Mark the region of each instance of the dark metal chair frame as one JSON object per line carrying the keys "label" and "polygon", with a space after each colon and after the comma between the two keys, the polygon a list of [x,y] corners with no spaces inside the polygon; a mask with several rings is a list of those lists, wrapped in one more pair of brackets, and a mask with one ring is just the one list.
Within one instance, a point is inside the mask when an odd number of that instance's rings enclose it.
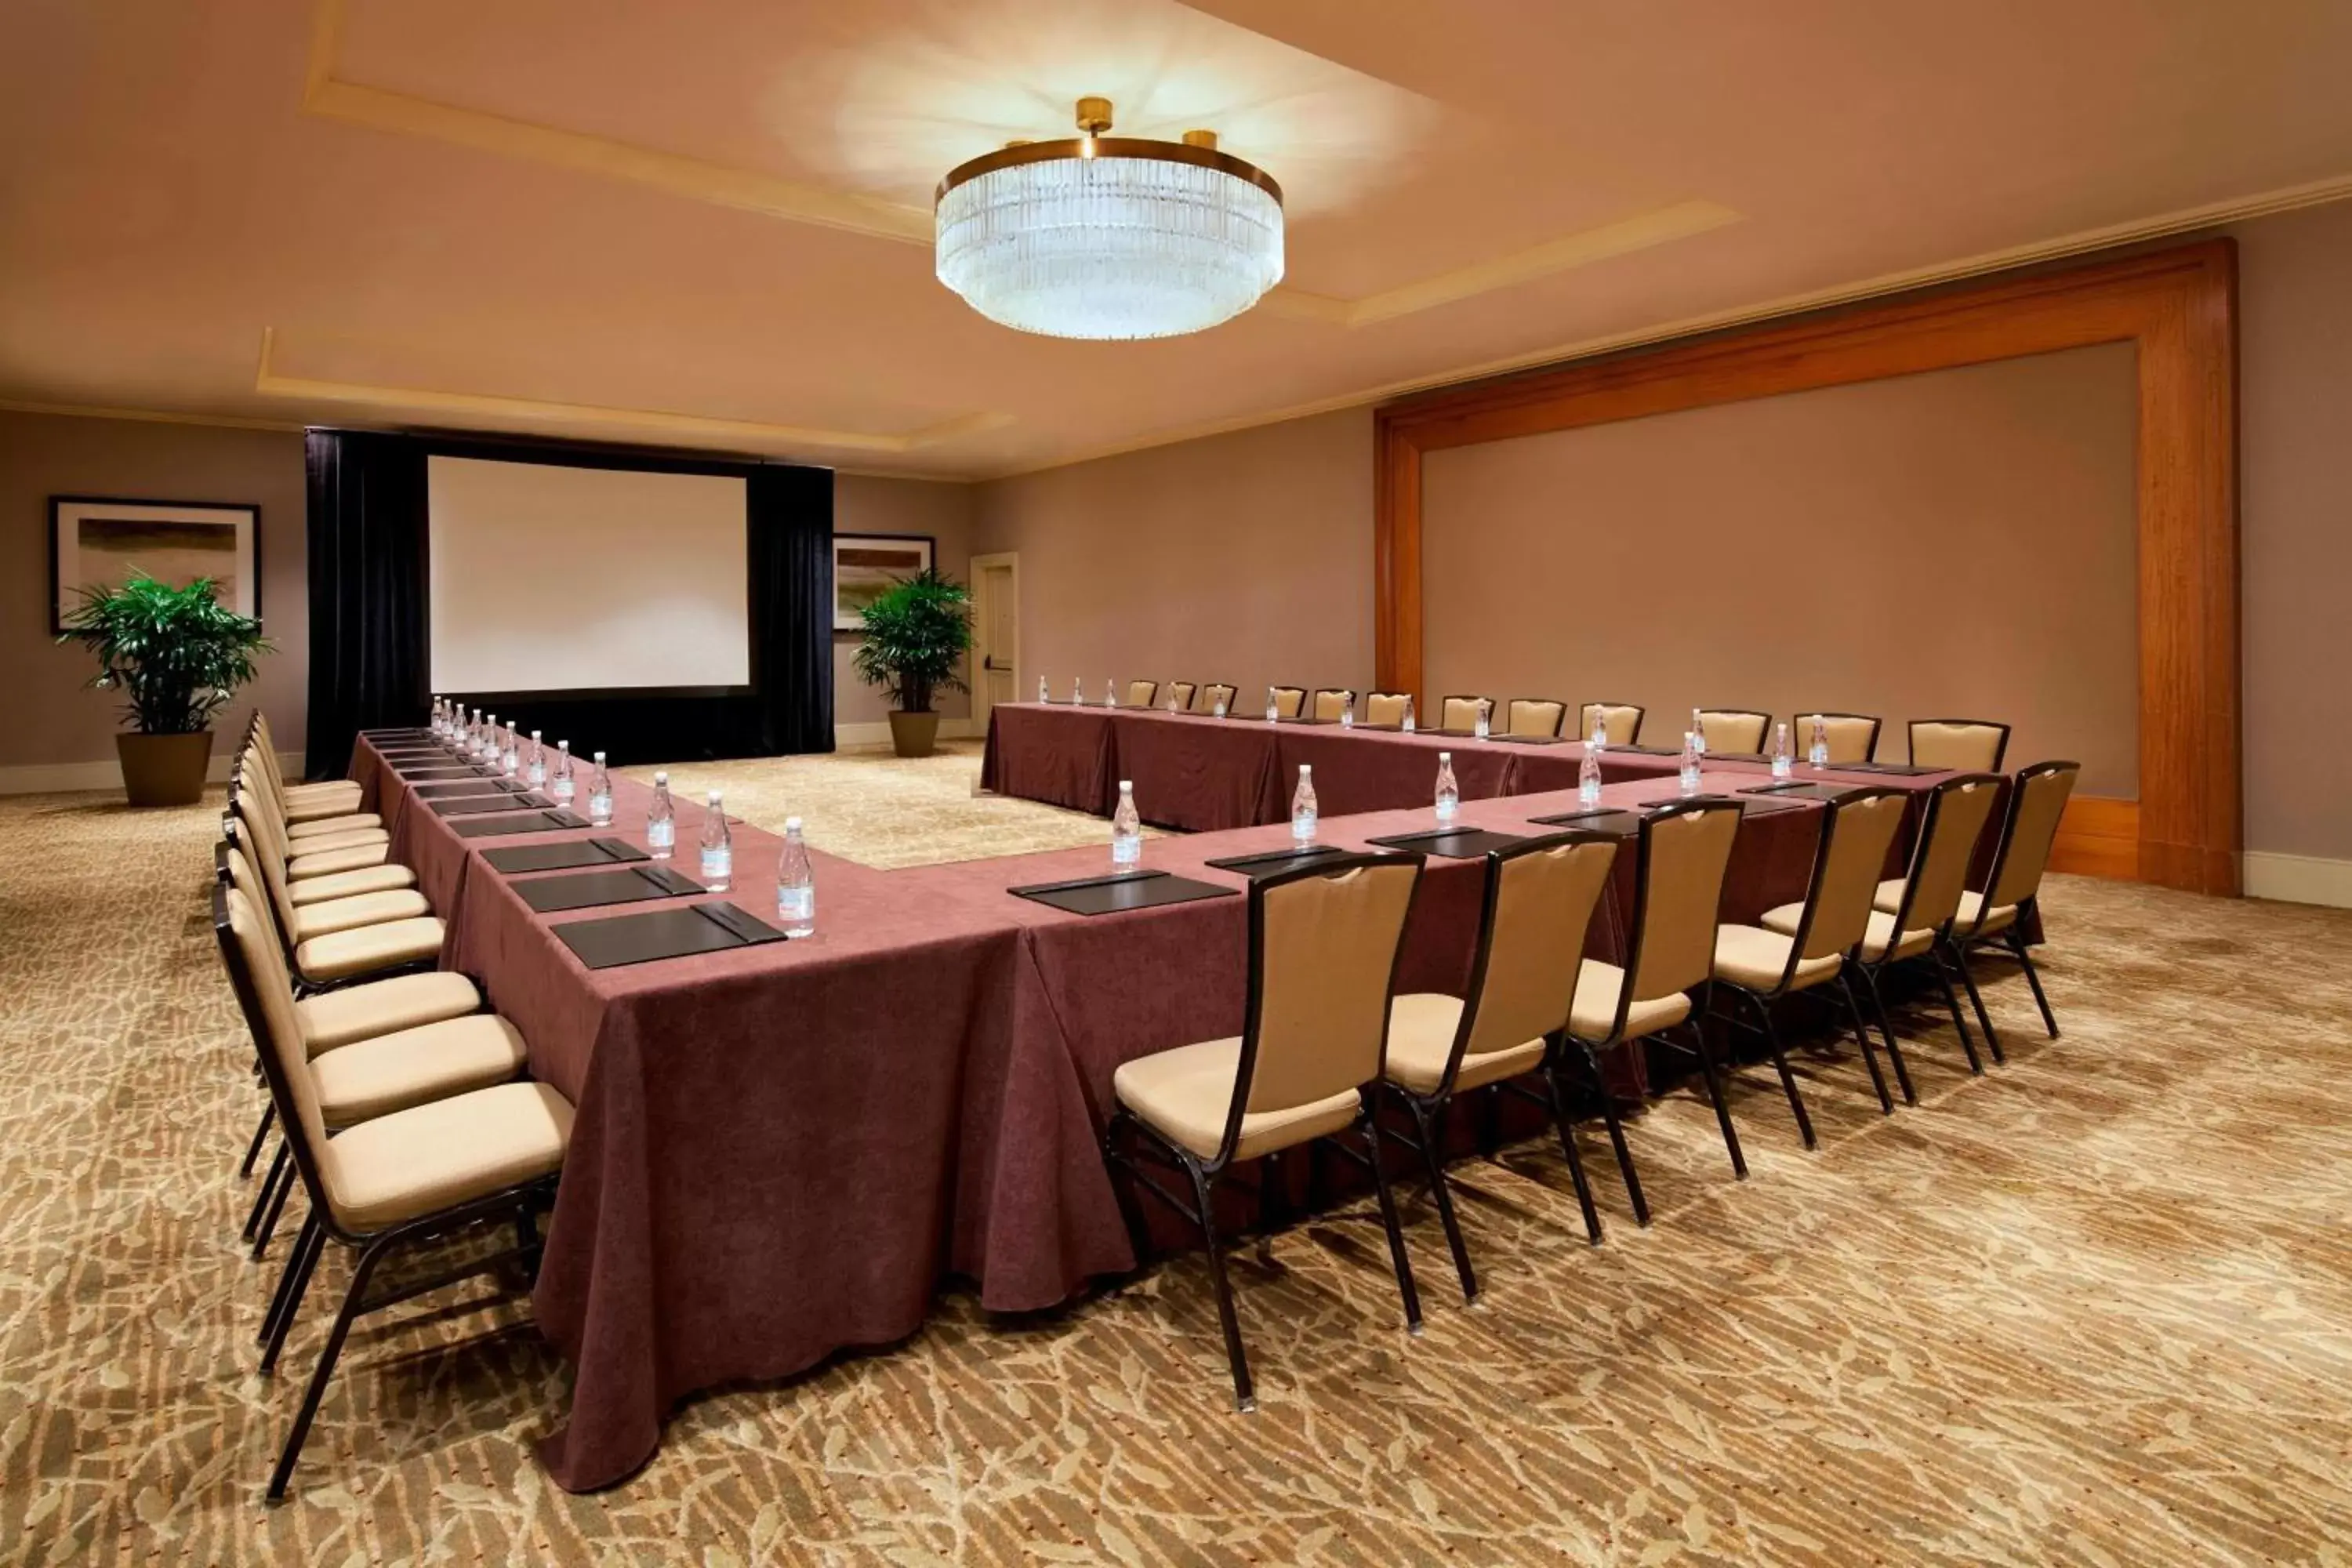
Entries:
{"label": "dark metal chair frame", "polygon": [[[2038,912],[2038,893],[2021,900],[2016,917],[2004,931],[1987,934],[1960,931],[1955,921],[1953,952],[1989,1042],[1998,1050],[1998,1037],[1967,964],[1969,953],[1996,944],[2020,962],[2050,1038],[2060,1038],[2060,1030],[2022,931]],[[2000,836],[1982,894],[1987,900],[1979,909],[1979,925],[1990,910],[1990,893],[2000,884],[2014,846],[2014,837],[2029,779],[2065,771],[2080,772],[2080,763],[2070,761],[2051,761],[2028,766],[2014,775],[2000,828]]]}
{"label": "dark metal chair frame", "polygon": [[[1849,966],[1863,977],[1907,1104],[1916,1104],[1916,1098],[1885,1002],[1880,977],[1902,963],[1926,960],[1942,994],[1963,1047],[1971,1074],[1981,1076],[1982,1065],[1952,984],[1951,963],[1958,963],[1960,979],[1973,999],[1977,994],[1951,937],[1958,912],[1937,927],[1927,951],[1906,959],[1892,956],[1905,931],[1916,928],[1907,923],[1918,890],[1919,874],[1936,835],[1947,797],[1969,783],[1999,786],[2005,783],[2000,774],[1961,773],[1936,784],[1929,792],[1905,878],[1905,889],[1896,911],[1885,958],[1867,958],[1867,939]],[[2006,1060],[1997,1041],[1990,1042],[1996,1063]]]}
{"label": "dark metal chair frame", "polygon": [[[301,1130],[293,1094],[268,1034],[257,996],[231,929],[226,888],[215,887],[212,899],[215,935],[261,1061],[273,1105],[287,1127],[293,1165],[310,1200],[310,1212],[286,1265],[262,1326],[260,1371],[272,1373],[325,1243],[330,1239],[358,1251],[349,1286],[268,1484],[267,1500],[280,1502],[352,1323],[359,1317],[479,1275],[492,1273],[515,1261],[534,1277],[543,1245],[537,1230],[537,1214],[552,1204],[556,1178],[543,1177],[375,1231],[352,1231],[334,1220],[314,1153]],[[378,1266],[392,1251],[492,1222],[513,1224],[518,1244],[370,1297],[366,1290]]]}
{"label": "dark metal chair frame", "polygon": [[1794,726],[1814,718],[1866,721],[1871,726],[1864,761],[1873,763],[1883,731],[1884,719],[1878,716],[1817,710],[1791,714],[1791,734],[1792,754],[1801,761],[1810,748],[1810,731],[1800,734]]}
{"label": "dark metal chair frame", "polygon": [[[2011,733],[2011,726],[2006,723],[1970,718],[1920,718],[1908,721],[1906,726],[1906,748],[1910,746],[1917,730],[1921,725],[1937,724],[1976,727],[1995,730],[1999,734],[1995,753],[1988,771],[1997,773],[2000,771]],[[1906,755],[1916,764],[1916,750],[1908,750]]]}
{"label": "dark metal chair frame", "polygon": [[[1405,1105],[1414,1122],[1414,1134],[1389,1133],[1420,1152],[1466,1301],[1475,1300],[1478,1286],[1452,1200],[1445,1171],[1442,1135],[1462,1060],[1475,1026],[1495,935],[1504,863],[1520,857],[1587,844],[1618,845],[1613,836],[1586,831],[1568,831],[1535,837],[1488,852],[1479,929],[1465,1006],[1438,1088],[1424,1096],[1384,1078],[1381,1087]],[[1559,1027],[1545,1036],[1546,1054],[1535,1075],[1542,1079],[1545,1092],[1540,1098],[1510,1079],[1492,1085],[1547,1105],[1558,1133],[1592,1244],[1602,1240],[1601,1223],[1574,1136],[1566,1095],[1559,1082],[1559,1044],[1569,1024],[1564,1016]],[[1580,950],[1562,957],[1572,967],[1582,961]],[[1595,904],[1612,896],[1605,880]]]}
{"label": "dark metal chair frame", "polygon": [[[1900,798],[1905,792],[1890,788],[1857,789],[1827,807],[1797,931],[1790,937],[1790,957],[1778,982],[1768,991],[1758,992],[1731,980],[1717,978],[1716,984],[1755,1012],[1757,1023],[1750,1025],[1734,1010],[1719,1016],[1728,1026],[1757,1031],[1766,1042],[1807,1150],[1818,1148],[1817,1140],[1771,1016],[1771,1004],[1798,994],[1790,989],[1815,921],[1837,835],[1846,808],[1880,798]],[[1860,1047],[1884,1115],[1893,1113],[1893,1102],[1846,970],[1855,963],[1865,937],[1866,933],[1843,952],[1839,973],[1832,983],[1843,1000],[1853,1036]]]}
{"label": "dark metal chair frame", "polygon": [[1556,739],[1561,735],[1570,705],[1560,700],[1547,698],[1520,697],[1507,700],[1502,707],[1505,733],[1516,732],[1511,726],[1510,716],[1513,707],[1521,702],[1555,705],[1559,710],[1549,734]]}
{"label": "dark metal chair frame", "polygon": [[[1382,1039],[1374,1078],[1360,1090],[1359,1114],[1349,1130],[1363,1138],[1362,1152],[1328,1134],[1292,1148],[1331,1147],[1370,1171],[1410,1333],[1422,1333],[1422,1312],[1394,1202],[1385,1172],[1378,1118],[1378,1087],[1384,1074],[1389,1012],[1423,857],[1409,854],[1356,854],[1330,858],[1255,880],[1248,894],[1248,965],[1244,1026],[1233,1096],[1218,1154],[1204,1161],[1121,1106],[1116,1106],[1104,1133],[1104,1154],[1139,1265],[1149,1255],[1148,1237],[1133,1189],[1140,1185],[1198,1226],[1206,1247],[1239,1411],[1255,1410],[1254,1390],[1213,1214],[1213,1194],[1234,1165],[1257,1056],[1264,989],[1265,900],[1268,892],[1298,881],[1409,861],[1415,867],[1415,881],[1391,962],[1381,1012]],[[1286,1202],[1277,1199],[1286,1149],[1259,1157],[1265,1163],[1257,1182],[1262,1229],[1270,1234]],[[1138,1158],[1147,1151],[1184,1173],[1192,1195],[1190,1203],[1144,1173]]]}

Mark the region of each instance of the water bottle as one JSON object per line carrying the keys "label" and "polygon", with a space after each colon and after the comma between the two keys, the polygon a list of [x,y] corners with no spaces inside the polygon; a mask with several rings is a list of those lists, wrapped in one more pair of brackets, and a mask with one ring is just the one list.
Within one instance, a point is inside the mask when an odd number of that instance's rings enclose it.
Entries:
{"label": "water bottle", "polygon": [[509,778],[519,776],[521,765],[521,754],[518,731],[510,726],[504,732],[499,760],[502,773]]}
{"label": "water bottle", "polygon": [[712,789],[708,792],[706,814],[699,839],[699,867],[701,878],[709,890],[720,892],[728,890],[731,875],[731,838],[723,807],[721,790]]}
{"label": "water bottle", "polygon": [[1694,708],[1692,715],[1692,727],[1688,737],[1699,756],[1703,757],[1707,750],[1700,710]]}
{"label": "water bottle", "polygon": [[1413,700],[1408,693],[1404,698],[1400,721],[1400,728],[1402,732],[1412,733],[1416,729],[1416,724]]}
{"label": "water bottle", "polygon": [[1601,773],[1598,758],[1601,747],[1598,742],[1588,741],[1585,745],[1579,773],[1578,789],[1580,804],[1587,807],[1598,805],[1602,783]]}
{"label": "water bottle", "polygon": [[1133,800],[1131,781],[1121,780],[1119,785],[1119,797],[1112,819],[1111,858],[1116,871],[1129,871],[1139,868],[1142,845],[1139,817]]}
{"label": "water bottle", "polygon": [[1775,733],[1770,761],[1771,776],[1777,780],[1791,777],[1792,766],[1788,727],[1784,722],[1775,725]]}
{"label": "water bottle", "polygon": [[1311,764],[1301,764],[1298,771],[1298,781],[1292,805],[1292,832],[1295,845],[1302,847],[1313,844],[1317,837],[1318,803],[1311,778]]}
{"label": "water bottle", "polygon": [[528,782],[534,787],[543,785],[548,780],[548,769],[541,731],[535,730],[530,732],[530,744],[526,758]]}
{"label": "water bottle", "polygon": [[495,761],[497,751],[498,721],[495,713],[488,715],[486,723],[480,727],[476,752],[477,760]]}
{"label": "water bottle", "polygon": [[1355,721],[1354,697],[1350,692],[1344,702],[1339,716],[1339,724],[1342,729],[1352,729]]}
{"label": "water bottle", "polygon": [[1082,678],[1074,676],[1073,680],[1071,702],[1073,706],[1084,706]]}
{"label": "water bottle", "polygon": [[1213,705],[1213,716],[1219,719],[1227,718],[1228,707],[1227,698],[1222,692],[1216,699]]}
{"label": "water bottle", "polygon": [[1595,707],[1589,742],[1590,749],[1596,752],[1605,750],[1609,744],[1606,708]]}
{"label": "water bottle", "polygon": [[1478,702],[1473,730],[1474,737],[1482,740],[1488,738],[1491,733],[1491,718],[1492,703],[1490,700],[1481,698]]}
{"label": "water bottle", "polygon": [[1435,786],[1434,807],[1436,819],[1443,824],[1452,823],[1457,815],[1460,798],[1459,786],[1452,766],[1450,752],[1440,752]]}
{"label": "water bottle", "polygon": [[1817,715],[1812,721],[1808,757],[1810,765],[1816,769],[1825,768],[1829,762],[1829,749],[1824,719]]}
{"label": "water bottle", "polygon": [[1266,721],[1270,723],[1277,722],[1279,718],[1278,709],[1275,690],[1270,686],[1268,689],[1265,714]]}
{"label": "water bottle", "polygon": [[1179,705],[1173,684],[1171,683],[1165,700],[1165,711],[1172,716],[1180,711]]}
{"label": "water bottle", "polygon": [[606,753],[601,750],[593,753],[588,807],[588,816],[593,826],[604,826],[612,823],[614,816],[612,784],[606,764]]}
{"label": "water bottle", "polygon": [[1696,731],[1685,731],[1679,766],[1679,787],[1681,795],[1689,796],[1698,794],[1704,744]]}
{"label": "water bottle", "polygon": [[1108,709],[1116,709],[1118,705],[1115,680],[1107,678],[1105,692],[1104,706]]}
{"label": "water bottle", "polygon": [[1037,700],[1040,704],[1051,703],[1047,678],[1041,674],[1038,679],[1038,695]]}
{"label": "water bottle", "polygon": [[467,731],[462,750],[468,755],[478,755],[484,731],[484,716],[482,709],[477,708],[473,711],[473,722]]}
{"label": "water bottle", "polygon": [[576,788],[568,739],[558,742],[558,754],[551,783],[551,795],[558,804],[568,806],[575,797]]}
{"label": "water bottle", "polygon": [[777,911],[780,922],[787,937],[797,938],[814,934],[815,923],[815,895],[812,865],[803,836],[802,819],[794,816],[786,819],[784,846],[780,857],[777,878]]}
{"label": "water bottle", "polygon": [[646,835],[651,858],[656,860],[669,860],[674,851],[676,828],[673,805],[668,786],[667,771],[655,773],[653,798],[648,809]]}

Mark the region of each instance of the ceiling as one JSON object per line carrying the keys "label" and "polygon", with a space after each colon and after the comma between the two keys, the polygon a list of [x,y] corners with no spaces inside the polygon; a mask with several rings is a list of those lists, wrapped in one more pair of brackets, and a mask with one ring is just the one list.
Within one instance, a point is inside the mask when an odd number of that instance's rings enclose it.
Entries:
{"label": "ceiling", "polygon": [[[456,426],[766,453],[875,471],[984,478],[1362,401],[1410,387],[2231,216],[2352,195],[2352,8],[2336,0],[1981,0],[1962,8],[1853,0],[723,0],[594,7],[554,0],[12,0],[0,22],[0,404],[142,411],[258,423]],[[1286,283],[1253,312],[1202,335],[1137,344],[1028,338],[980,319],[931,276],[929,190],[950,165],[1014,138],[1066,135],[1076,97],[1111,96],[1122,133],[1170,136],[1202,125],[1283,183],[1290,216]]]}

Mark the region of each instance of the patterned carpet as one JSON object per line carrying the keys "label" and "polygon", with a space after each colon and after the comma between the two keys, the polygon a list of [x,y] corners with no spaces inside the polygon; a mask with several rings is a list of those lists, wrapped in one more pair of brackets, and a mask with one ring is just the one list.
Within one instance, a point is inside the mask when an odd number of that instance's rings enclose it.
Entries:
{"label": "patterned carpet", "polygon": [[[0,1560],[11,1564],[769,1563],[2080,1563],[2344,1562],[2352,1541],[2352,914],[2061,879],[2048,891],[2048,979],[2067,1037],[2045,1042],[2013,975],[1989,987],[2011,1063],[1970,1081],[1948,1031],[1907,1014],[1923,1106],[1883,1121],[1850,1053],[1801,1061],[1824,1148],[1802,1153],[1769,1070],[1744,1073],[1735,1100],[1755,1178],[1735,1184],[1704,1100],[1675,1091],[1631,1127],[1658,1223],[1637,1231],[1606,1177],[1607,1246],[1585,1247],[1557,1150],[1534,1142],[1461,1172],[1465,1218],[1488,1294],[1464,1310],[1430,1209],[1407,1214],[1430,1320],[1425,1338],[1405,1338],[1369,1205],[1320,1215],[1237,1266],[1262,1409],[1233,1415],[1204,1266],[1187,1257],[1072,1310],[1002,1323],[952,1294],[913,1342],[782,1384],[723,1391],[681,1410],[651,1467],[611,1493],[571,1498],[542,1481],[526,1447],[562,1410],[566,1375],[517,1303],[458,1311],[482,1287],[430,1297],[355,1336],[286,1507],[264,1509],[260,1487],[342,1279],[331,1259],[277,1384],[255,1375],[252,1337],[274,1271],[245,1262],[234,1237],[250,1190],[230,1170],[256,1109],[238,1026],[199,905],[217,805],[140,815],[87,795],[0,802]],[[891,862],[1099,837],[1101,826],[970,795],[970,752],[926,765],[868,758],[729,768],[731,802],[757,821],[800,810],[828,848]]]}

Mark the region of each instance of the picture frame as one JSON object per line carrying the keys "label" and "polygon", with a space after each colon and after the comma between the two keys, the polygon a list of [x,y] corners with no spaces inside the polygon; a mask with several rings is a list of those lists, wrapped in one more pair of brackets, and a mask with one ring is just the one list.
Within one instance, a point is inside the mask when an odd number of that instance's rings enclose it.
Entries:
{"label": "picture frame", "polygon": [[259,563],[260,510],[258,504],[174,501],[146,499],[57,495],[48,497],[52,635],[67,634],[67,617],[80,608],[82,588],[120,587],[135,571],[177,587],[206,575],[218,582],[222,605],[257,620],[261,614]]}
{"label": "picture frame", "polygon": [[936,538],[925,535],[843,534],[833,535],[834,609],[833,626],[836,632],[856,632],[864,629],[864,606],[889,584],[929,569],[934,564]]}

